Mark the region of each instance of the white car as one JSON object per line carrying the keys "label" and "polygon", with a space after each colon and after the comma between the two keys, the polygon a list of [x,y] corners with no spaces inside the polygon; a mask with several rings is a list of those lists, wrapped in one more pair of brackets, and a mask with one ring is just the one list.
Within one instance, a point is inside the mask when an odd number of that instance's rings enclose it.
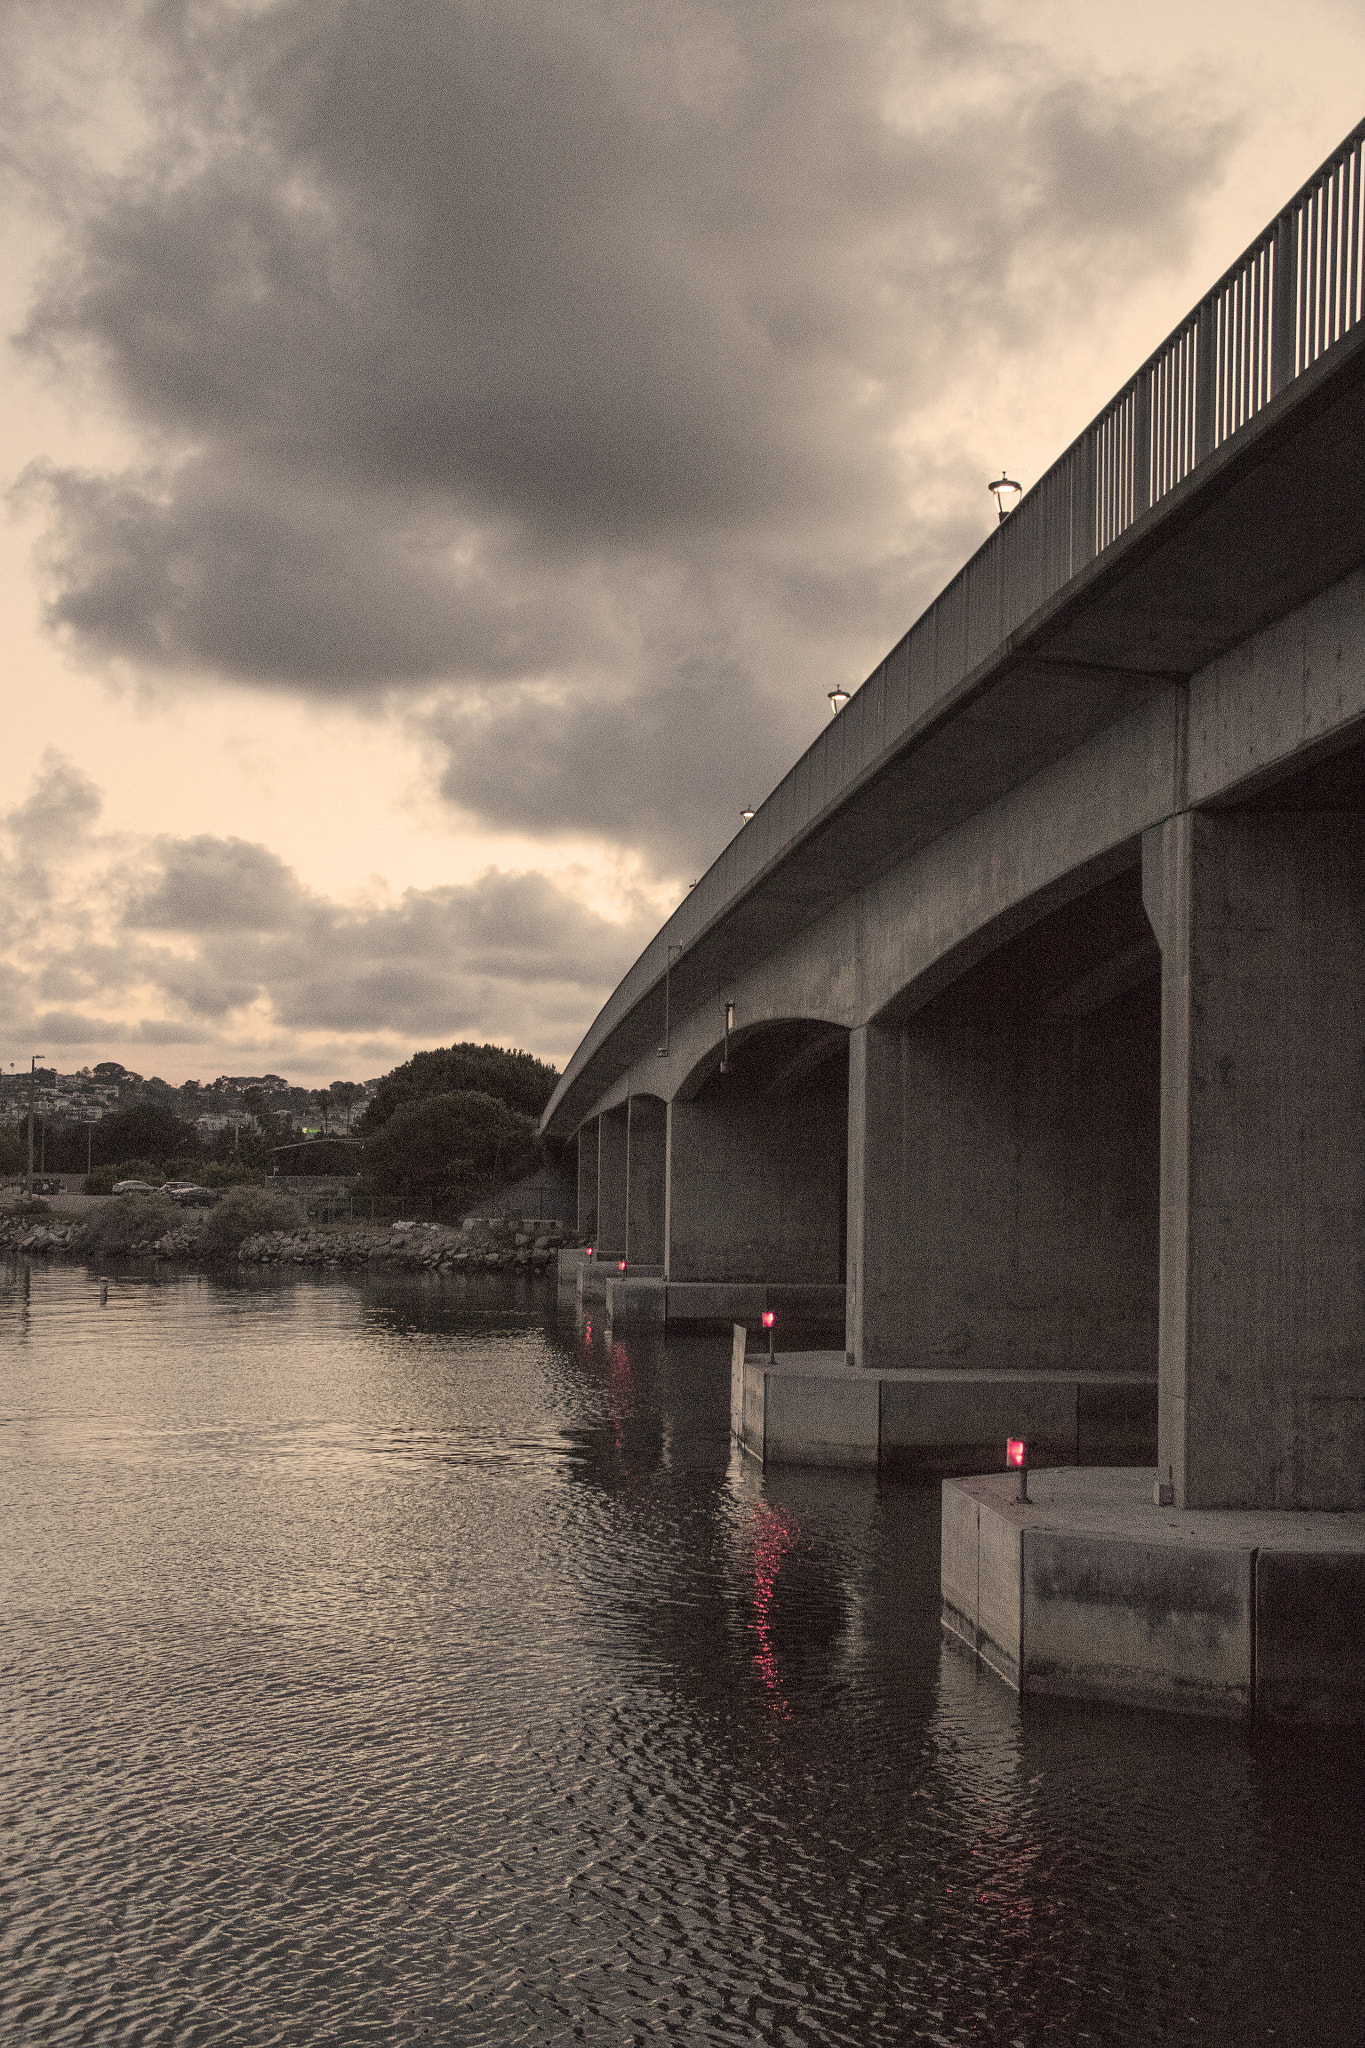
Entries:
{"label": "white car", "polygon": [[111,1192],[115,1195],[140,1194],[153,1194],[160,1191],[142,1180],[132,1179],[115,1183]]}

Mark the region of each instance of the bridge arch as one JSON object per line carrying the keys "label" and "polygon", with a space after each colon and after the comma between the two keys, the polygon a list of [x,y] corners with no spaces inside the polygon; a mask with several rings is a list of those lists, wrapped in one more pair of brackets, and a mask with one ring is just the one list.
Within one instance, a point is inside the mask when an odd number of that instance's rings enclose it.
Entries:
{"label": "bridge arch", "polygon": [[695,1061],[673,1094],[668,1119],[667,1273],[671,1280],[838,1284],[844,1279],[847,1242],[848,1030],[821,1020],[786,1016],[742,1026]]}
{"label": "bridge arch", "polygon": [[976,943],[930,991],[912,985],[853,1036],[850,1075],[849,1347],[863,1365],[1074,1370],[1096,1364],[1153,1373],[1157,1365],[1161,1084],[1161,955],[1142,900],[1140,865],[1134,863],[1057,905],[1037,904],[1033,921],[998,920],[992,946]]}

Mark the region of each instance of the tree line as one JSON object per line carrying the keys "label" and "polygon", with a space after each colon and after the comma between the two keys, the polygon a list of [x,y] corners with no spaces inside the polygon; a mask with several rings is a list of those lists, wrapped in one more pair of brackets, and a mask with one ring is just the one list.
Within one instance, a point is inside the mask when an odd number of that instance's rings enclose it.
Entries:
{"label": "tree line", "polygon": [[[256,1128],[219,1133],[203,1144],[195,1127],[163,1103],[143,1102],[112,1112],[93,1125],[49,1125],[44,1135],[44,1163],[48,1171],[81,1172],[90,1164],[97,1179],[180,1175],[212,1184],[241,1179],[265,1180],[271,1173],[352,1174],[359,1170],[356,1192],[416,1198],[440,1210],[458,1212],[555,1157],[536,1137],[536,1124],[558,1080],[557,1069],[524,1052],[465,1042],[416,1054],[381,1080],[353,1128],[358,1147],[322,1135],[297,1144],[289,1121],[269,1109],[264,1094],[247,1102]],[[20,1172],[26,1162],[27,1132],[21,1125],[0,1131],[0,1172]],[[344,1115],[354,1098],[354,1083],[322,1091]]]}

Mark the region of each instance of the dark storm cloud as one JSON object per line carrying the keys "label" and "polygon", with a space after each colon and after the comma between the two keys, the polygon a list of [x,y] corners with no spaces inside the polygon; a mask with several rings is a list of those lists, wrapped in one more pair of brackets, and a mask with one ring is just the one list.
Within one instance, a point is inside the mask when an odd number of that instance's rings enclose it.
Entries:
{"label": "dark storm cloud", "polygon": [[[916,476],[895,439],[972,360],[998,360],[1173,256],[1230,140],[1196,105],[1103,88],[1018,42],[1002,46],[947,0],[781,9],[498,0],[300,0],[246,9],[167,2],[123,17],[153,139],[128,170],[93,180],[71,213],[70,243],[21,338],[30,354],[98,371],[148,438],[147,464],[119,476],[46,466],[29,480],[51,499],[49,622],[90,656],[335,693],[460,683],[477,698],[439,701],[426,726],[446,752],[445,790],[467,809],[535,831],[555,822],[664,850],[698,814],[696,790],[656,815],[642,795],[657,749],[735,726],[765,735],[742,770],[760,795],[806,729],[789,706],[820,666],[871,657],[927,597],[946,530],[915,511]],[[609,755],[594,766],[593,723],[610,720]],[[557,728],[531,684],[560,690]]]}

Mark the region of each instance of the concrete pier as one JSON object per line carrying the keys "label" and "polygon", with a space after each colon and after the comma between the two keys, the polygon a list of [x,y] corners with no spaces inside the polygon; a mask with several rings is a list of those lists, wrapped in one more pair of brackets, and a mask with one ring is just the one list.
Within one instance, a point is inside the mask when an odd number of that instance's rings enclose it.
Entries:
{"label": "concrete pier", "polygon": [[1156,1469],[1033,1471],[1028,1505],[1017,1503],[1014,1473],[945,1480],[942,1515],[943,1626],[1019,1692],[1280,1723],[1365,1722],[1365,1513],[1210,1509],[1196,1514],[1152,1504]]}
{"label": "concrete pier", "polygon": [[1007,1437],[1024,1435],[1040,1465],[1127,1464],[1154,1453],[1157,1425],[1156,1375],[1118,1372],[956,1371],[912,1368],[873,1373],[848,1365],[841,1354],[818,1352],[747,1355],[746,1332],[736,1324],[732,1349],[732,1432],[745,1450],[765,1464],[839,1465],[848,1468],[891,1468],[926,1474],[965,1473],[1001,1459]]}

